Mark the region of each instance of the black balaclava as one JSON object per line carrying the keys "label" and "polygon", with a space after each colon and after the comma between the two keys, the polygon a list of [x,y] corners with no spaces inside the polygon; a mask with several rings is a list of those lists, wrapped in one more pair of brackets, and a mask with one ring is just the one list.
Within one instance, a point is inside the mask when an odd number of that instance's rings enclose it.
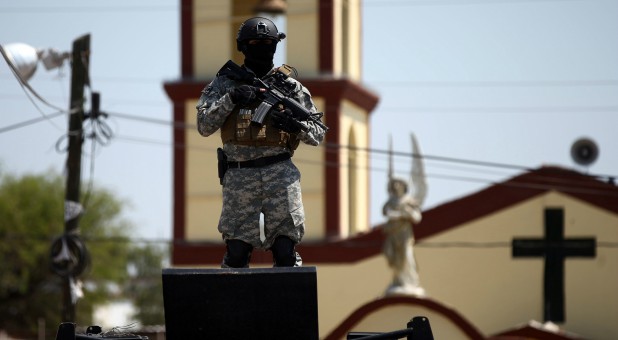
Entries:
{"label": "black balaclava", "polygon": [[273,60],[276,49],[277,42],[273,40],[271,44],[266,44],[262,43],[254,44],[245,43],[243,53],[245,56],[245,65],[255,73],[260,78],[267,74],[273,67]]}

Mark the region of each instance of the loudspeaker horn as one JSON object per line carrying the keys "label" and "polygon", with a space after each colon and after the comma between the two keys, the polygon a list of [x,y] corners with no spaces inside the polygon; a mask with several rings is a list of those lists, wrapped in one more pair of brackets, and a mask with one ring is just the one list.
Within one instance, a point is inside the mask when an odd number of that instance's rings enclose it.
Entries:
{"label": "loudspeaker horn", "polygon": [[592,140],[588,138],[581,138],[574,142],[571,148],[571,156],[574,161],[578,164],[584,166],[588,166],[595,162],[599,155],[599,149],[596,143]]}

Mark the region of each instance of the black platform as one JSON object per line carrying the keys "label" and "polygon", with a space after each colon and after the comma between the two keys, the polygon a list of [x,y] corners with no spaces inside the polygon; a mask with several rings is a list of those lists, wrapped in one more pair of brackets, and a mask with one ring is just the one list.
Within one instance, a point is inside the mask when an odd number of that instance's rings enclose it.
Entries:
{"label": "black platform", "polygon": [[315,267],[300,267],[296,268],[214,269],[164,269],[162,275],[166,330],[167,340],[238,339],[306,339],[315,340],[319,338],[317,300],[317,276]]}

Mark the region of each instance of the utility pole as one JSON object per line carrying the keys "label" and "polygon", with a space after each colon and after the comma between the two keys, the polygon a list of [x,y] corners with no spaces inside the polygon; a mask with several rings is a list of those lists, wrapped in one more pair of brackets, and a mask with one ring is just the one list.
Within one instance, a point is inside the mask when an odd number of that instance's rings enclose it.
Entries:
{"label": "utility pole", "polygon": [[[67,168],[65,203],[75,203],[79,204],[80,200],[81,172],[81,163],[83,138],[84,102],[84,87],[90,83],[89,76],[90,36],[91,35],[87,34],[74,40],[72,51],[72,67],[70,109],[68,128],[68,154],[66,166]],[[62,320],[66,322],[75,322],[75,304],[72,295],[74,280],[73,274],[70,274],[63,278],[63,297]],[[79,214],[71,219],[65,218],[65,235],[75,234],[78,228]]]}

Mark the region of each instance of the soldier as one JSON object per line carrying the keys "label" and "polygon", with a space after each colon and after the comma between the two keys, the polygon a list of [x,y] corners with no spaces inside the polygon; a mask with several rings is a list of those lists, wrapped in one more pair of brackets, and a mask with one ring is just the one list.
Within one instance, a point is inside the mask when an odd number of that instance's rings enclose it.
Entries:
{"label": "soldier", "polygon": [[[252,82],[229,75],[222,69],[215,78],[203,91],[197,105],[197,122],[199,134],[206,137],[220,129],[222,142],[223,173],[220,173],[223,195],[223,204],[218,227],[226,244],[226,250],[221,267],[244,268],[249,266],[251,254],[254,248],[272,251],[274,266],[300,266],[302,261],[295,248],[304,235],[305,225],[300,183],[300,172],[290,159],[300,142],[315,146],[322,142],[326,131],[325,127],[310,119],[301,121],[296,118],[289,108],[280,106],[269,113],[260,126],[250,121],[266,89],[254,86]],[[254,17],[241,24],[237,34],[237,49],[245,55],[243,69],[264,80],[272,76],[277,69],[272,65],[277,43],[285,38],[285,34],[279,31],[272,21],[266,18]],[[292,88],[290,97],[308,110],[316,117],[321,117],[313,102],[309,91],[298,81],[290,77],[285,80],[287,88]],[[264,215],[264,241],[260,239],[260,213]]]}

